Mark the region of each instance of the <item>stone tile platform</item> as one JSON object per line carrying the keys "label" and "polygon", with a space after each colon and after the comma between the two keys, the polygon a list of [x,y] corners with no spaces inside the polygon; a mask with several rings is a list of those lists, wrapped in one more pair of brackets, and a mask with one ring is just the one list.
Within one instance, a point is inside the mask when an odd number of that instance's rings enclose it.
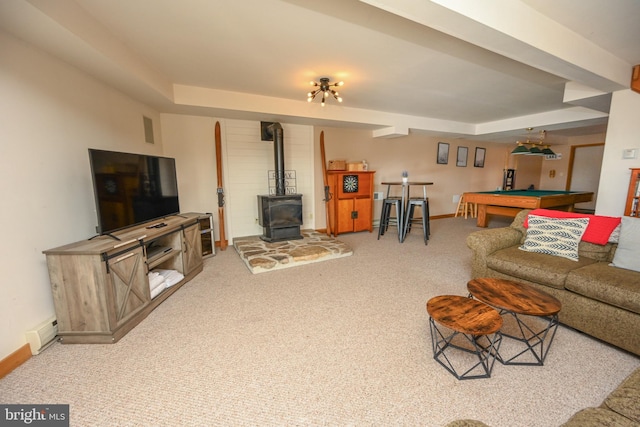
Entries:
{"label": "stone tile platform", "polygon": [[234,239],[234,247],[251,272],[254,274],[286,268],[294,267],[306,264],[349,256],[353,254],[352,249],[344,243],[334,238],[312,230],[302,230],[303,239],[278,242],[266,242],[260,239],[260,236],[253,236]]}

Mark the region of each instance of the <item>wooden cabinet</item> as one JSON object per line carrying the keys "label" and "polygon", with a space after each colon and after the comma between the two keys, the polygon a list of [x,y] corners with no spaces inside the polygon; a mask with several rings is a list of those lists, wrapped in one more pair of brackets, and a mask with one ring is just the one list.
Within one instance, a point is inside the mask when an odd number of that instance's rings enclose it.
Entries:
{"label": "wooden cabinet", "polygon": [[[101,236],[45,251],[58,325],[58,334],[62,343],[109,343],[116,342],[141,321],[157,306],[203,269],[202,248],[200,239],[199,214],[182,214],[163,219],[164,226],[159,228],[147,228],[143,225],[111,233],[117,240],[108,236]],[[154,270],[175,272],[185,277],[171,286],[158,289],[157,295],[152,299],[148,272]]]}
{"label": "wooden cabinet", "polygon": [[374,171],[327,171],[329,189],[331,196],[329,204],[329,212],[333,236],[343,233],[373,230],[373,193]]}
{"label": "wooden cabinet", "polygon": [[640,217],[640,168],[631,168],[631,174],[625,208],[624,214],[625,216]]}
{"label": "wooden cabinet", "polygon": [[183,234],[182,239],[183,245],[182,260],[184,268],[184,274],[187,275],[197,269],[203,270],[202,269],[203,260],[200,227],[199,219],[198,223],[186,228],[183,228],[182,232]]}
{"label": "wooden cabinet", "polygon": [[121,327],[147,305],[150,300],[149,286],[145,271],[144,251],[140,245],[115,258],[107,259],[106,262],[109,273],[105,276],[107,280],[107,301],[112,301],[107,306],[110,328],[115,330]]}

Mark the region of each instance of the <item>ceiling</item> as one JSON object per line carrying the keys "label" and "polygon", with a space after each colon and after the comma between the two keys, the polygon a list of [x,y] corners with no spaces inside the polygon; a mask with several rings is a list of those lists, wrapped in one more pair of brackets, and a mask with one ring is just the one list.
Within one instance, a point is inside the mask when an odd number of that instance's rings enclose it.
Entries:
{"label": "ceiling", "polygon": [[[5,0],[0,3],[0,28],[49,52],[160,111],[224,117],[370,129],[376,137],[392,137],[417,133],[510,142],[526,133],[525,128],[547,129],[548,138],[604,132],[612,92],[629,88],[632,66],[640,63],[640,0],[485,0],[479,3],[456,0],[100,0]],[[345,81],[339,92],[345,102],[306,103],[309,81],[322,77]]]}

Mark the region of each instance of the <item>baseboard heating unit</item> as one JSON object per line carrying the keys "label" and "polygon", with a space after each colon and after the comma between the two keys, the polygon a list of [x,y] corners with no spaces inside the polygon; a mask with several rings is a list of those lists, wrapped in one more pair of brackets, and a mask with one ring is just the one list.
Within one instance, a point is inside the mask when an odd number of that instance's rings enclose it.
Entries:
{"label": "baseboard heating unit", "polygon": [[53,343],[58,331],[57,321],[55,315],[32,330],[26,332],[26,339],[30,346],[32,355],[37,355]]}

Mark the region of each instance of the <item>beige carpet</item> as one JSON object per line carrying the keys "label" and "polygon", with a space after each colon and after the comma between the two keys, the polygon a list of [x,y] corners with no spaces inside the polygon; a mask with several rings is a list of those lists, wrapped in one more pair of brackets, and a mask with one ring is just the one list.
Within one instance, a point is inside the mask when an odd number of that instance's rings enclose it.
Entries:
{"label": "beige carpet", "polygon": [[301,230],[303,239],[277,242],[265,242],[258,236],[243,237],[234,239],[234,246],[240,257],[251,272],[255,274],[287,268],[295,267],[318,262],[350,256],[354,253],[350,247],[340,240],[312,230]]}
{"label": "beige carpet", "polygon": [[110,345],[63,345],[57,343],[0,380],[0,403],[70,403],[72,426],[441,426],[454,419],[476,418],[494,427],[557,427],[581,408],[599,405],[606,395],[640,364],[640,359],[567,328],[560,326],[544,366],[496,366],[490,379],[458,381],[433,359],[426,306],[427,299],[440,294],[465,295],[470,272],[470,252],[463,239],[476,228],[472,219],[450,218],[431,221],[432,237],[426,247],[420,233],[411,233],[402,245],[392,232],[377,240],[377,233],[363,232],[338,236],[353,249],[353,256],[263,274],[251,275],[235,250],[229,248],[205,260],[204,271],[169,298],[118,343]]}

